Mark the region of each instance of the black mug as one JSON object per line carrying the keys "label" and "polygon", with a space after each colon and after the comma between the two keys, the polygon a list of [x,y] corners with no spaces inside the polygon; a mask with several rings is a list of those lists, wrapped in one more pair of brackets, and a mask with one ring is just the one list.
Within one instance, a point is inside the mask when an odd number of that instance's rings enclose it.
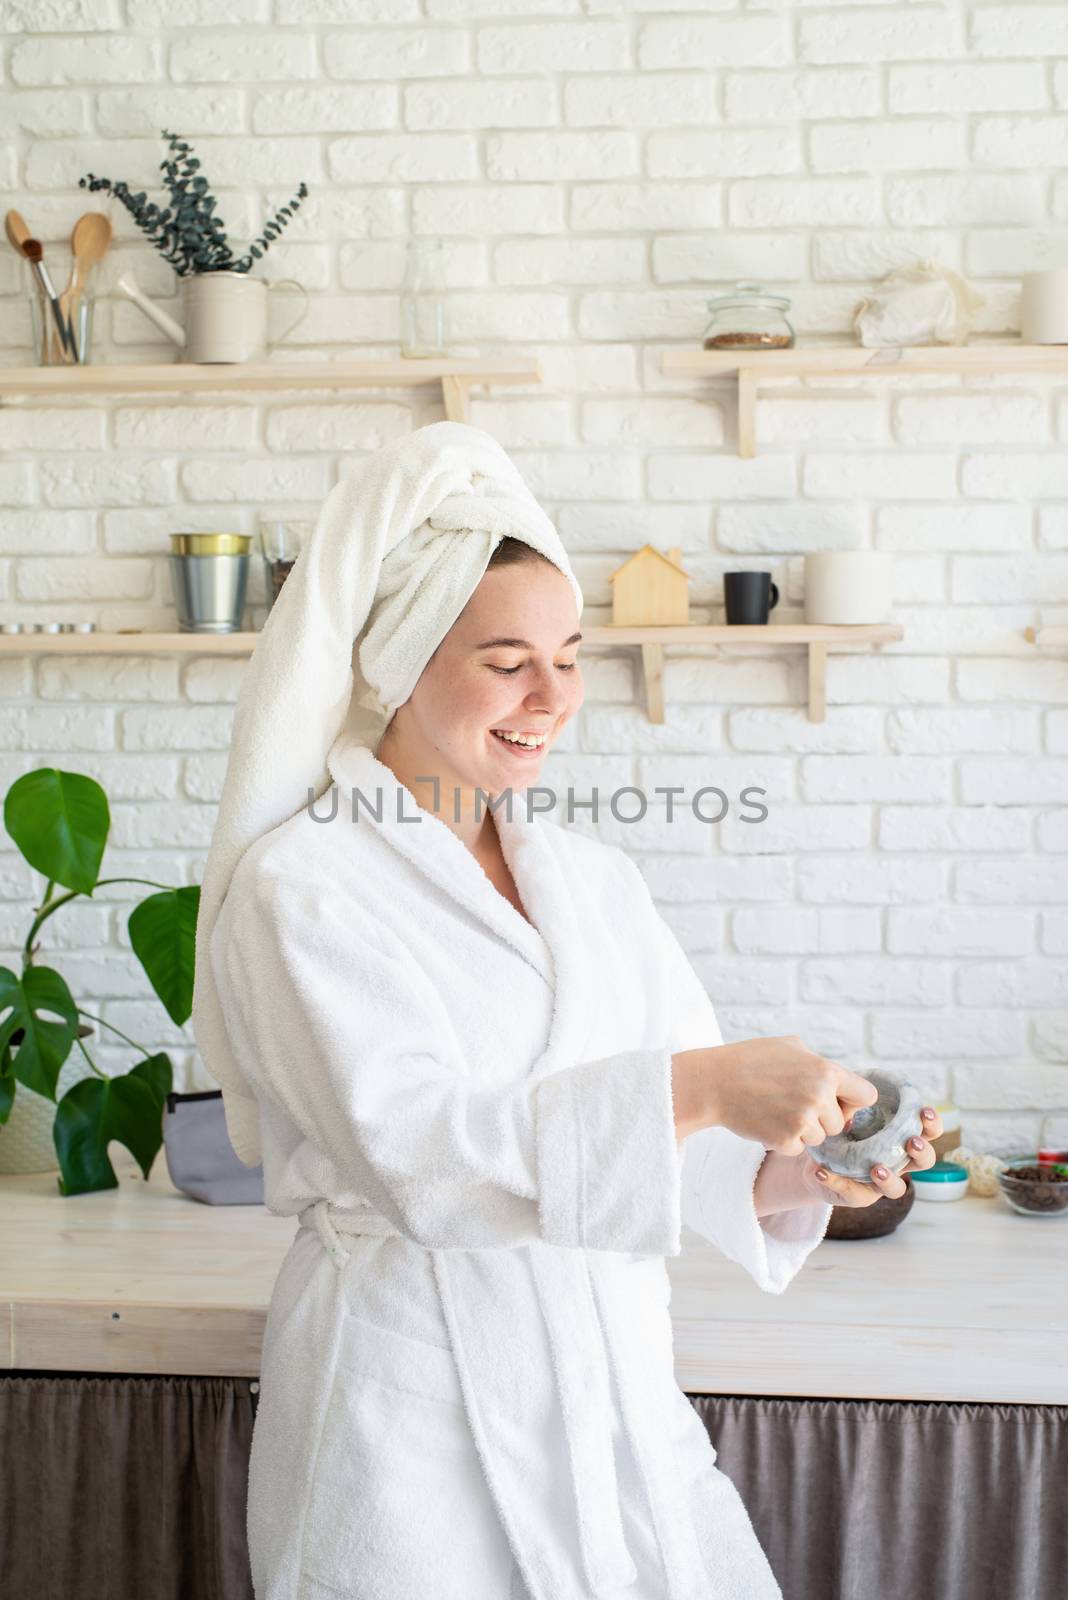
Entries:
{"label": "black mug", "polygon": [[779,590],[767,571],[735,571],[726,573],[723,577],[726,617],[727,624],[767,624],[770,611],[779,602]]}

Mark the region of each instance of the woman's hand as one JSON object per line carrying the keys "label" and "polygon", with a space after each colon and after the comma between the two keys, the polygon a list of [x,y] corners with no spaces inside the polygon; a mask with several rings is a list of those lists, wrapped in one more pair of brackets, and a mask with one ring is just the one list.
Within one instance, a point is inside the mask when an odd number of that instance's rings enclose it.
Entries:
{"label": "woman's hand", "polygon": [[921,1112],[923,1133],[912,1136],[905,1142],[911,1156],[908,1164],[898,1176],[878,1164],[871,1167],[871,1184],[842,1176],[822,1166],[806,1152],[800,1168],[800,1181],[808,1193],[822,1198],[826,1203],[854,1207],[868,1207],[884,1195],[894,1198],[900,1197],[907,1187],[903,1178],[911,1171],[926,1169],[934,1164],[937,1155],[929,1141],[943,1133],[942,1118],[933,1108],[924,1107]]}
{"label": "woman's hand", "polygon": [[819,1145],[829,1135],[840,1133],[855,1111],[876,1102],[879,1093],[872,1081],[809,1049],[797,1035],[753,1039],[677,1053],[672,1058],[672,1088],[677,1138],[706,1126],[722,1125],[743,1138],[752,1139],[785,1156],[800,1156],[807,1146]]}

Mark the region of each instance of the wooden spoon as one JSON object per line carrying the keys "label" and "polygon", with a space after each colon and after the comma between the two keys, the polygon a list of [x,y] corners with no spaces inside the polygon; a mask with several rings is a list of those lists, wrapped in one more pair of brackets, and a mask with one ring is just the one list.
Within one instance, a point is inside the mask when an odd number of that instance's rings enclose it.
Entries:
{"label": "wooden spoon", "polygon": [[18,255],[23,256],[23,242],[32,236],[27,224],[21,214],[17,210],[9,209],[5,216],[5,229],[8,240]]}
{"label": "wooden spoon", "polygon": [[72,265],[70,279],[62,299],[70,296],[75,292],[93,266],[97,264],[107,251],[112,240],[112,226],[109,217],[102,213],[85,213],[75,223],[71,236]]}
{"label": "wooden spoon", "polygon": [[72,265],[69,281],[60,298],[61,309],[69,327],[74,327],[73,310],[74,302],[84,287],[91,270],[107,252],[112,238],[112,225],[106,213],[84,213],[74,225],[71,236]]}

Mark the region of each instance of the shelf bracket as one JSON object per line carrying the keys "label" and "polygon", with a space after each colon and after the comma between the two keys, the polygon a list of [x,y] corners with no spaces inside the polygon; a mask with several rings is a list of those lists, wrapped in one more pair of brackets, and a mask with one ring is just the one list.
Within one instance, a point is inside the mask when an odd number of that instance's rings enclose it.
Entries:
{"label": "shelf bracket", "polygon": [[1040,624],[1036,626],[1029,626],[1024,630],[1026,638],[1040,649],[1068,649],[1068,624]]}
{"label": "shelf bracket", "polygon": [[826,720],[826,683],[827,645],[825,641],[812,641],[807,645],[808,665],[808,720],[821,722]]}
{"label": "shelf bracket", "polygon": [[756,454],[756,417],[757,375],[754,369],[742,367],[737,372],[737,416],[738,454],[741,459],[753,459]]}
{"label": "shelf bracket", "polygon": [[642,643],[641,648],[647,716],[651,723],[663,724],[665,720],[663,688],[663,645],[655,643]]}
{"label": "shelf bracket", "polygon": [[470,382],[466,377],[454,375],[444,375],[441,380],[445,413],[447,420],[464,423],[470,423]]}

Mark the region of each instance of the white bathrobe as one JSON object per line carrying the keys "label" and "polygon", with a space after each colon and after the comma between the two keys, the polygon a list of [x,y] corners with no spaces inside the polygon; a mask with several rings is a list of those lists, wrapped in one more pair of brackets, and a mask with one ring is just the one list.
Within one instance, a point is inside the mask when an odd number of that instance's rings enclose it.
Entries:
{"label": "white bathrobe", "polygon": [[[670,1083],[671,1052],[722,1042],[713,1007],[629,856],[549,817],[529,818],[524,790],[494,818],[528,923],[442,819],[423,809],[368,747],[341,736],[330,755],[331,790],[251,846],[238,865],[211,942],[211,958],[235,1052],[260,1101],[266,1206],[302,1220],[272,1295],[262,1355],[260,1400],[249,1467],[248,1536],[256,1600],[781,1600],[781,1593],[733,1483],[718,1469],[706,1429],[674,1378],[666,1255],[679,1254],[683,1221],[712,1241],[771,1293],[783,1290],[826,1231],[831,1205],[814,1204],[757,1220],[751,1192],[765,1149],[720,1127],[675,1140]],[[365,799],[353,822],[353,788]]]}

